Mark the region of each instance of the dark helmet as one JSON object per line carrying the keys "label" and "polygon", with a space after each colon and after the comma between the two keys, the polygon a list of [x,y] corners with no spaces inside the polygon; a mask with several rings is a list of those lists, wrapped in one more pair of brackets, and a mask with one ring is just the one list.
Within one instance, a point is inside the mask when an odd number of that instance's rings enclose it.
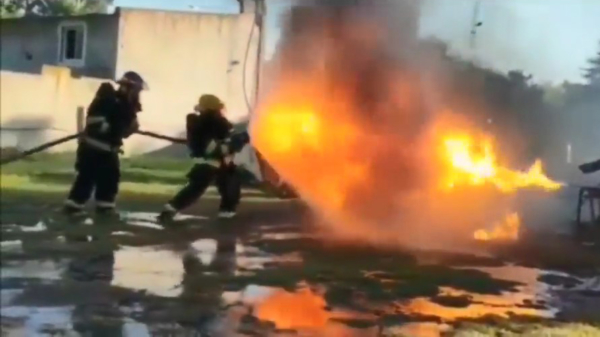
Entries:
{"label": "dark helmet", "polygon": [[124,85],[128,85],[136,87],[140,89],[141,90],[145,90],[149,89],[147,84],[144,80],[137,72],[132,71],[128,71],[123,74],[123,76],[116,82],[119,84]]}

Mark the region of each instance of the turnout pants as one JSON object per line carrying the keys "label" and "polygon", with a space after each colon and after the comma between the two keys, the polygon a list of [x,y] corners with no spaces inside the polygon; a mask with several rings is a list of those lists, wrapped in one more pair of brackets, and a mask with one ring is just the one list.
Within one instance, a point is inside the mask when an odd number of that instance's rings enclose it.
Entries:
{"label": "turnout pants", "polygon": [[69,194],[68,205],[78,207],[82,207],[89,200],[93,192],[98,207],[105,208],[114,208],[120,179],[120,165],[118,153],[111,151],[106,151],[95,148],[83,143],[78,146],[75,168],[77,175]]}
{"label": "turnout pants", "polygon": [[221,198],[220,207],[220,211],[225,212],[235,212],[241,197],[241,183],[237,175],[236,166],[232,164],[223,164],[219,167],[215,167],[208,164],[196,164],[187,175],[188,179],[188,184],[181,190],[177,194],[168,204],[178,211],[182,210],[190,206],[201,197],[212,182],[215,182]]}

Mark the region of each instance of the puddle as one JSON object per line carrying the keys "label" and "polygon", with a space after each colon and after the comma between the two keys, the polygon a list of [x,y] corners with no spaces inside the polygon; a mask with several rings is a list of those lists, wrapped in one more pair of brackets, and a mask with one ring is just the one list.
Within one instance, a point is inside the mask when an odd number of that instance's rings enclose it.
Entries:
{"label": "puddle", "polygon": [[122,336],[127,337],[152,337],[149,327],[145,324],[140,323],[135,321],[131,319],[126,319],[124,325],[122,329]]}
{"label": "puddle", "polygon": [[247,271],[263,269],[267,263],[286,261],[301,261],[300,257],[292,254],[281,256],[276,256],[265,253],[254,247],[245,246],[238,242],[226,240],[200,239],[191,243],[188,248],[177,252],[159,246],[151,247],[123,247],[115,252],[115,261],[112,285],[138,290],[143,290],[155,295],[169,297],[175,297],[180,295],[182,291],[181,284],[185,272],[184,263],[184,258],[197,258],[206,269],[201,270],[205,273],[218,273],[240,274]]}
{"label": "puddle", "polygon": [[117,236],[135,236],[135,234],[130,232],[122,231],[118,231],[114,232],[110,235]]}
{"label": "puddle", "polygon": [[25,290],[19,289],[2,289],[1,291],[0,298],[1,306],[3,307],[7,306],[13,302],[15,298],[21,295],[24,291]]}
{"label": "puddle", "polygon": [[211,239],[201,239],[196,241],[191,244],[191,249],[187,252],[190,254],[195,254],[200,260],[204,265],[208,265],[212,263],[217,253],[218,245],[218,241]]}
{"label": "puddle", "polygon": [[157,219],[158,213],[140,212],[120,212],[120,220],[128,224],[129,225],[154,229],[161,230],[165,228],[157,223]]}
{"label": "puddle", "polygon": [[[472,293],[448,287],[440,287],[438,296],[434,299],[423,297],[412,299],[404,303],[398,303],[396,308],[399,312],[411,316],[419,316],[434,317],[446,322],[452,322],[462,319],[475,319],[490,315],[508,318],[512,315],[551,318],[558,312],[558,308],[552,307],[553,297],[549,292],[551,288],[546,284],[537,280],[541,274],[541,270],[516,266],[504,266],[502,267],[479,267],[475,269],[488,273],[493,279],[523,283],[514,291],[505,291],[498,295]],[[462,269],[474,269],[472,268],[458,268]]]}
{"label": "puddle", "polygon": [[81,318],[77,306],[47,307],[9,306],[3,306],[0,310],[0,314],[2,318],[3,328],[2,336],[12,337],[23,336],[39,337],[46,336],[86,336],[90,335],[101,336],[148,337],[152,336],[148,326],[129,318],[107,320],[106,322],[102,322],[79,324]]}
{"label": "puddle", "polygon": [[[71,318],[74,306],[62,307],[34,307],[14,306],[2,307],[0,310],[0,314],[2,318],[3,324],[8,320],[9,326],[7,336],[33,336],[64,335],[73,328]],[[10,328],[11,322],[20,325]]]}
{"label": "puddle", "polygon": [[442,288],[439,296],[453,299],[461,297],[469,298],[470,303],[464,307],[452,307],[439,304],[428,298],[418,298],[410,300],[409,303],[398,304],[398,311],[409,316],[421,316],[438,318],[445,322],[453,322],[462,319],[476,319],[491,315],[508,318],[513,315],[552,318],[553,312],[551,311],[520,307],[526,305],[524,302],[513,302],[504,296],[480,295],[475,295],[449,288]]}
{"label": "puddle", "polygon": [[39,221],[33,226],[20,226],[15,224],[5,225],[2,226],[2,230],[6,232],[24,232],[28,233],[37,232],[42,232],[47,230],[48,228],[45,222],[43,221]]}
{"label": "puddle", "polygon": [[[436,322],[418,322],[381,327],[376,324],[376,315],[329,308],[323,296],[325,288],[320,286],[301,284],[296,292],[290,292],[283,289],[249,284],[242,291],[217,294],[222,300],[224,305],[235,305],[223,312],[217,312],[202,326],[216,336],[238,336],[240,330],[251,331],[256,335],[283,336],[350,336],[363,337],[380,336],[382,331],[389,335],[401,335],[419,337],[438,337],[451,328],[448,324],[463,318],[479,318],[490,314],[507,317],[511,314],[550,317],[555,313],[549,308],[532,308],[525,305],[551,296],[548,285],[537,280],[542,276],[550,273],[541,270],[512,266],[480,268],[496,278],[524,283],[516,292],[506,292],[500,295],[486,295],[470,293],[448,287],[440,287],[440,295],[453,298],[468,297],[468,303],[464,305],[443,305],[430,298],[417,298],[397,305],[397,313],[411,315],[436,317]],[[138,290],[162,297],[172,298],[182,294],[181,282],[185,272],[182,260],[183,254],[160,247],[121,247],[114,255],[114,263],[112,275],[112,285]],[[2,320],[7,322],[8,336],[18,335],[41,336],[50,331],[67,333],[75,330],[74,323],[78,319],[74,306],[54,307],[29,307],[14,305],[12,301],[23,292],[19,289],[2,289]],[[134,303],[120,307],[120,316],[109,320],[119,322],[114,329],[125,336],[151,336],[161,331],[167,331],[172,334],[179,334],[187,330],[177,324],[143,324],[132,318],[142,314],[148,309],[143,305]],[[3,265],[1,277],[39,278],[53,280],[60,280],[66,261],[46,261]],[[190,247],[204,265],[210,265],[220,258],[221,250],[217,241],[208,239],[194,241]],[[234,245],[237,255],[255,255],[261,258],[267,258],[267,254],[253,247],[246,247],[238,243]],[[591,278],[588,285],[583,279],[576,287],[594,288],[597,280]],[[246,319],[251,311],[260,321]],[[363,322],[363,326],[352,325],[355,321]],[[192,290],[201,293],[202,289]]]}
{"label": "puddle", "polygon": [[570,290],[575,291],[584,291],[595,292],[599,294],[600,296],[600,276],[584,279],[580,279],[582,282],[578,285],[570,289]]}
{"label": "puddle", "polygon": [[2,268],[0,272],[3,281],[8,278],[20,278],[48,280],[60,280],[66,268],[67,260],[52,261],[50,260],[45,261],[31,260],[29,261],[11,261],[3,262]]}
{"label": "puddle", "polygon": [[115,257],[112,285],[137,290],[142,290],[155,295],[169,297],[175,297],[181,294],[180,284],[183,277],[184,271],[181,256],[172,251],[155,247],[123,247],[114,253]]}
{"label": "puddle", "polygon": [[387,328],[384,329],[384,336],[396,336],[419,337],[440,337],[444,333],[453,329],[450,325],[430,322],[418,322],[416,323],[409,323],[398,326]]}
{"label": "puddle", "polygon": [[187,253],[195,256],[206,266],[217,264],[223,266],[228,265],[229,273],[234,273],[238,275],[248,271],[254,271],[264,269],[266,265],[274,263],[301,263],[302,259],[300,255],[296,253],[280,255],[275,255],[264,252],[258,248],[241,244],[240,241],[228,240],[201,239],[192,243]]}
{"label": "puddle", "polygon": [[[368,328],[354,328],[342,322],[344,320],[374,320],[376,316],[349,311],[332,310],[328,307],[323,295],[324,289],[317,287],[309,287],[305,284],[301,284],[299,289],[293,293],[280,288],[251,285],[239,292],[227,292],[223,294],[224,301],[229,304],[236,303],[245,305],[247,308],[251,308],[254,316],[261,321],[272,324],[274,329],[282,332],[268,335],[279,336],[295,335],[304,336],[351,336],[364,337],[377,336],[377,330],[375,326]],[[244,326],[239,317],[229,316],[229,326]],[[261,324],[255,322],[253,326],[246,326],[248,330],[259,333]],[[267,335],[264,330],[262,335]],[[285,331],[291,331],[287,335]]]}
{"label": "puddle", "polygon": [[260,233],[260,238],[264,240],[289,240],[300,239],[309,237],[308,235],[300,233],[262,233],[261,235]]}
{"label": "puddle", "polygon": [[262,286],[254,285],[249,285],[243,290],[239,292],[225,292],[222,294],[222,298],[226,304],[242,303],[245,304],[253,305],[263,300],[269,296],[275,291],[274,288]]}
{"label": "puddle", "polygon": [[148,228],[160,230],[164,230],[164,227],[159,225],[155,223],[142,221],[130,220],[126,222],[129,225],[135,226]]}
{"label": "puddle", "polygon": [[[164,228],[163,226],[157,223],[157,218],[160,213],[146,212],[121,212],[120,215],[120,219],[130,225],[149,228],[163,230]],[[208,220],[208,217],[201,216],[197,216],[181,214],[177,214],[173,220],[174,221],[201,221]]]}
{"label": "puddle", "polygon": [[[395,313],[425,320],[423,322],[402,324],[405,320],[382,327],[375,324],[377,319],[374,315],[327,307],[323,287],[302,285],[297,292],[251,284],[238,292],[221,292],[220,286],[212,288],[201,283],[188,287],[184,280],[191,270],[185,266],[187,256],[193,256],[200,266],[200,275],[214,274],[235,275],[254,273],[278,263],[303,263],[302,255],[298,253],[275,255],[246,244],[232,236],[217,239],[203,238],[181,246],[151,246],[141,247],[123,246],[102,256],[71,259],[16,261],[3,261],[1,272],[2,281],[2,320],[9,322],[7,326],[8,336],[18,335],[37,336],[47,335],[49,331],[75,331],[75,322],[80,319],[77,307],[65,306],[76,302],[51,303],[56,307],[29,307],[15,304],[33,305],[14,301],[30,286],[18,280],[41,279],[53,286],[61,287],[66,279],[80,282],[85,292],[93,281],[102,279],[112,286],[123,288],[117,292],[141,291],[126,298],[134,303],[123,304],[112,298],[107,298],[120,313],[109,321],[118,321],[116,329],[125,336],[147,336],[160,335],[159,331],[168,331],[167,335],[180,335],[186,329],[176,324],[142,324],[136,320],[156,311],[164,311],[173,323],[181,313],[170,312],[190,304],[186,296],[206,296],[221,299],[223,304],[200,304],[215,314],[203,314],[203,329],[208,329],[216,336],[240,336],[239,330],[254,331],[255,335],[282,336],[292,335],[288,330],[298,330],[297,336],[354,336],[361,337],[380,336],[382,331],[416,337],[440,336],[454,322],[467,318],[478,318],[493,315],[510,318],[514,314],[548,318],[555,317],[566,301],[563,293],[600,292],[600,277],[585,279],[542,270],[509,265],[498,267],[460,267],[456,269],[475,269],[489,274],[492,278],[520,283],[516,290],[495,295],[474,293],[450,287],[440,287],[438,296],[415,298],[402,302],[392,303]],[[284,240],[305,237],[298,233],[267,233],[262,236],[272,240]],[[142,223],[156,215],[152,213],[136,213],[127,220],[131,224],[138,221]],[[22,241],[3,241],[2,252],[21,248]],[[597,310],[596,298],[588,297],[586,310]],[[581,297],[569,297],[568,306],[580,307]],[[77,264],[84,277],[74,279],[72,271]],[[135,235],[129,231],[113,231],[112,236]],[[437,262],[430,256],[425,256],[420,262],[430,264]],[[217,311],[221,305],[232,305],[227,311]],[[550,281],[557,278],[568,279],[570,283]],[[262,322],[247,318],[250,312]],[[89,306],[86,301],[94,302],[91,295],[82,299]],[[273,333],[273,325],[282,331]],[[153,295],[151,301],[144,295]],[[39,224],[31,228],[43,228]]]}
{"label": "puddle", "polygon": [[177,214],[173,220],[176,221],[198,220],[209,220],[209,217],[204,216],[200,216],[181,214]]}
{"label": "puddle", "polygon": [[0,250],[1,252],[22,253],[23,251],[23,242],[20,240],[13,240],[11,241],[1,241],[0,244]]}

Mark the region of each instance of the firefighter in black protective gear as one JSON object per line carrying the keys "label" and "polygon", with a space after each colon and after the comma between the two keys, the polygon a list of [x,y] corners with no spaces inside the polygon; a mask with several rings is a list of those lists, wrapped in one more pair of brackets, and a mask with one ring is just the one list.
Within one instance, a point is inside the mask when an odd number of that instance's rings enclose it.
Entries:
{"label": "firefighter in black protective gear", "polygon": [[231,218],[235,216],[237,206],[241,197],[241,184],[237,172],[237,168],[233,161],[233,155],[247,144],[249,140],[246,133],[239,137],[232,134],[233,126],[224,116],[222,112],[224,105],[220,99],[213,95],[202,95],[195,109],[195,113],[187,114],[186,126],[188,147],[195,164],[187,175],[188,181],[187,185],[176,194],[174,198],[167,203],[163,211],[159,216],[159,221],[171,220],[180,211],[188,207],[201,197],[211,183],[215,181],[221,199],[219,213],[219,218]]}
{"label": "firefighter in black protective gear", "polygon": [[75,167],[77,175],[64,206],[65,212],[69,214],[82,214],[84,206],[94,192],[96,204],[96,211],[102,213],[113,213],[115,209],[115,199],[118,193],[118,187],[120,179],[120,169],[119,156],[123,140],[139,129],[137,114],[142,110],[139,95],[142,90],[147,89],[147,85],[141,76],[135,72],[129,70],[117,82],[119,89],[115,90],[112,84],[107,82],[101,85],[87,111],[86,126],[78,144]]}

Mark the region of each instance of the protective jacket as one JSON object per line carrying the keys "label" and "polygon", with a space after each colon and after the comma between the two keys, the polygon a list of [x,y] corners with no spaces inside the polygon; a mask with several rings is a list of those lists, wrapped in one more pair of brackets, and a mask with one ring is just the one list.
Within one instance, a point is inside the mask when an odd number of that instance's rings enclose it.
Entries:
{"label": "protective jacket", "polygon": [[112,151],[118,150],[123,144],[123,139],[129,137],[138,128],[137,113],[141,111],[141,104],[139,102],[131,102],[116,91],[110,83],[103,83],[100,87],[94,99],[90,105],[87,112],[86,126],[84,131],[85,135],[83,141],[101,150]]}
{"label": "protective jacket", "polygon": [[188,147],[193,158],[199,158],[207,160],[222,160],[225,156],[229,155],[229,150],[225,144],[233,128],[232,124],[218,111],[209,110],[201,113],[192,113],[187,115],[186,125],[187,133]]}

